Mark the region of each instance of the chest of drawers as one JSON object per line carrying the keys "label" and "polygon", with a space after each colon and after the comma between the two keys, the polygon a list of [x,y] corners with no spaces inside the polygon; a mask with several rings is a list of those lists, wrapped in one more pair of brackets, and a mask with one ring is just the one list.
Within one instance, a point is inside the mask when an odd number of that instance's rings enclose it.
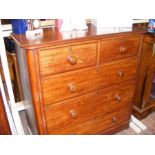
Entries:
{"label": "chest of drawers", "polygon": [[[30,126],[34,134],[107,134],[114,133],[124,128],[128,127],[132,109],[133,98],[137,76],[137,72],[139,65],[139,58],[143,36],[143,32],[135,32],[121,33],[110,35],[92,35],[79,38],[66,39],[58,38],[51,41],[49,37],[50,31],[44,32],[44,38],[40,39],[40,43],[33,41],[29,41],[23,36],[12,35],[16,43],[16,48],[23,91],[25,98],[25,105]],[[50,41],[48,42],[44,42],[45,36]],[[55,34],[52,33],[51,36]]]}

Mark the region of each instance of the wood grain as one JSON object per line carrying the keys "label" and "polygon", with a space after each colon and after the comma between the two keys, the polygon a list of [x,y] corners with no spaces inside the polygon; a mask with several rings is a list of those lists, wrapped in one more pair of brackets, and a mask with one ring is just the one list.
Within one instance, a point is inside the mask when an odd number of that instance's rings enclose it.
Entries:
{"label": "wood grain", "polygon": [[102,63],[112,60],[123,58],[130,56],[133,56],[138,55],[139,49],[140,39],[140,35],[136,36],[124,37],[119,37],[114,39],[112,38],[104,40],[101,41],[101,49],[100,62]]}
{"label": "wood grain", "polygon": [[[83,67],[87,67],[95,65],[96,63],[97,44],[93,42],[94,43],[82,43],[78,45],[69,45],[65,47],[60,47],[49,49],[51,48],[44,50],[39,50],[38,52],[40,69],[40,73],[42,77],[49,75],[68,71],[78,69]],[[76,64],[73,65],[69,63],[69,57],[75,57],[77,60]]]}
{"label": "wood grain", "polygon": [[[86,93],[102,88],[122,82],[129,80],[134,80],[136,75],[137,63],[137,57],[133,57],[133,58],[126,59],[118,61],[116,61],[104,64],[101,65],[99,71],[96,71],[96,68],[93,67],[88,69],[71,72],[67,73],[50,76],[48,78],[44,78],[41,82],[42,82],[42,89],[43,93],[44,105],[48,105],[59,101],[77,96]],[[75,92],[71,92],[68,87],[70,83],[71,84],[76,88]],[[123,75],[121,76],[118,75],[119,72],[123,72]]]}
{"label": "wood grain", "polygon": [[10,135],[11,133],[8,121],[6,113],[4,107],[2,97],[0,92],[0,135]]}
{"label": "wood grain", "polygon": [[142,119],[146,117],[150,112],[154,111],[155,107],[155,103],[154,99],[151,99],[150,94],[153,78],[155,71],[155,55],[153,52],[153,43],[155,43],[155,38],[153,34],[146,34],[144,38],[143,47],[142,46],[141,56],[140,67],[138,73],[138,79],[136,87],[136,91],[134,99],[133,111],[134,115],[140,119]]}
{"label": "wood grain", "polygon": [[114,32],[107,34],[105,33],[97,34],[97,29],[89,26],[88,31],[78,32],[73,36],[72,32],[65,33],[67,37],[62,33],[54,29],[44,29],[43,37],[32,40],[28,40],[25,35],[12,35],[16,43],[26,50],[28,67],[31,84],[31,90],[39,134],[95,134],[116,132],[120,129],[128,127],[129,121],[131,115],[133,99],[133,95],[135,91],[135,87],[137,76],[137,71],[139,67],[139,61],[141,53],[142,37],[146,31],[130,30],[127,33],[120,30],[119,34]]}
{"label": "wood grain", "polygon": [[[98,34],[98,29],[92,25],[90,25],[92,24],[88,25],[88,30],[84,31],[78,31],[73,33],[72,31],[70,32],[63,33],[55,29],[51,28],[47,28],[43,29],[43,36],[41,37],[35,37],[37,38],[32,40],[27,39],[25,34],[21,35],[19,35],[11,34],[11,36],[22,48],[27,49],[36,49],[48,47],[58,45],[81,42],[82,41],[86,41],[99,40],[105,38],[112,38],[120,36],[122,37],[127,36],[139,34],[143,34],[148,31],[145,29],[139,29],[125,28],[121,27],[120,26],[119,31],[115,32],[115,27],[111,28],[111,31],[106,32],[106,27],[104,30],[103,28],[103,33],[100,29],[100,34]],[[66,36],[67,34],[67,38]]]}
{"label": "wood grain", "polygon": [[[80,134],[87,135],[92,134],[96,134],[100,132],[102,132],[104,135],[104,131],[108,130],[108,129],[116,127],[120,124],[129,120],[130,118],[131,113],[130,110],[129,111],[131,105],[129,105],[121,107],[114,111],[89,120],[80,124],[78,124],[74,126],[63,128],[57,129],[59,130],[49,131],[49,134],[59,134],[57,135],[69,134],[73,135]],[[113,118],[116,118],[116,121],[113,121]]]}
{"label": "wood grain", "polygon": [[28,52],[27,50],[27,63],[29,71],[29,74],[31,86],[31,90],[33,102],[34,110],[37,123],[37,126],[39,134],[45,134],[47,133],[46,129],[46,125],[44,116],[44,112],[42,100],[42,95],[40,91],[40,85],[38,71],[39,73],[38,64],[36,61],[37,59],[36,52],[34,51],[30,51]]}
{"label": "wood grain", "polygon": [[[123,105],[127,105],[132,102],[134,89],[134,83],[128,84],[130,83],[124,84],[124,83],[117,86],[110,88],[100,90],[80,97],[60,103],[45,107],[45,113],[48,131],[50,131],[68,126],[70,126],[78,124],[89,119],[92,119],[97,116],[103,114],[119,107]],[[73,110],[76,112],[76,116],[74,117],[71,116],[69,112]]]}

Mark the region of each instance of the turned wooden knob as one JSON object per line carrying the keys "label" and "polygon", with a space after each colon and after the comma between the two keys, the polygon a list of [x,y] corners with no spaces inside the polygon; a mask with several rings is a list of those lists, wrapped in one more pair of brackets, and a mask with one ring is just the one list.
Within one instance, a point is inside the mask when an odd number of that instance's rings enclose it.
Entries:
{"label": "turned wooden knob", "polygon": [[112,122],[116,123],[117,121],[117,119],[114,115],[112,118]]}
{"label": "turned wooden knob", "polygon": [[118,95],[115,95],[115,99],[116,101],[120,101],[121,99],[122,98]]}
{"label": "turned wooden knob", "polygon": [[69,114],[71,118],[76,118],[77,116],[77,114],[75,110],[71,110],[70,109]]}
{"label": "turned wooden knob", "polygon": [[68,85],[69,92],[70,91],[72,93],[76,92],[76,88],[75,84],[71,83]]}
{"label": "turned wooden knob", "polygon": [[69,47],[68,50],[70,53],[72,51],[72,47]]}
{"label": "turned wooden knob", "polygon": [[77,58],[74,56],[68,56],[68,61],[71,65],[75,65],[77,62]]}
{"label": "turned wooden knob", "polygon": [[122,71],[118,71],[117,74],[119,77],[123,77],[124,76],[124,72]]}
{"label": "turned wooden knob", "polygon": [[123,46],[120,46],[120,52],[123,53],[127,52],[127,47]]}

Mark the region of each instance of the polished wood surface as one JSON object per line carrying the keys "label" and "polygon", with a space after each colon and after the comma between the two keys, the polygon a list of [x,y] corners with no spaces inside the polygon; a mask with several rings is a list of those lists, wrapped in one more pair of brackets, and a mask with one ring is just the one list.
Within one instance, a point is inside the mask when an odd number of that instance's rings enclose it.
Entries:
{"label": "polished wood surface", "polygon": [[41,75],[44,76],[53,74],[77,69],[85,67],[92,66],[96,64],[97,48],[97,43],[95,42],[91,43],[90,43],[75,45],[71,45],[73,44],[60,48],[60,47],[48,49],[43,49],[38,51],[39,62]]}
{"label": "polished wood surface", "polygon": [[39,134],[43,134],[47,133],[45,121],[43,105],[42,100],[42,96],[40,84],[39,71],[37,60],[35,57],[35,51],[27,51],[26,59],[28,60],[27,63],[29,70],[30,78],[31,90],[33,102],[34,110],[37,123],[37,126]]}
{"label": "polished wood surface", "polygon": [[51,131],[48,132],[51,134],[67,134],[71,135],[82,134],[88,135],[89,134],[95,134],[108,132],[106,130],[112,129],[117,127],[123,123],[128,121],[130,117],[130,113],[131,115],[129,108],[130,110],[131,106],[129,103],[128,105],[118,108],[118,109],[106,114],[100,115],[102,116],[94,117],[94,118],[77,125],[64,128],[61,128],[57,130]]}
{"label": "polished wood surface", "polygon": [[[22,101],[22,94],[20,82],[19,77],[19,73],[16,59],[16,55],[15,53],[11,53],[7,51],[6,52],[6,53],[8,64],[10,76],[12,84],[13,90],[15,97],[15,99],[16,103],[18,101]],[[2,79],[3,82],[5,82],[5,80],[2,66],[1,61],[0,59],[0,72]]]}
{"label": "polished wood surface", "polygon": [[134,115],[140,119],[142,119],[146,117],[150,112],[154,111],[155,107],[155,99],[151,99],[150,97],[150,93],[153,79],[153,75],[155,74],[155,56],[153,50],[153,45],[155,42],[155,38],[152,33],[152,35],[148,33],[148,34],[145,35],[142,51],[141,56],[141,60],[139,72],[138,83],[137,81],[136,91],[134,99],[134,103],[133,110]]}
{"label": "polished wood surface", "polygon": [[26,35],[17,35],[13,34],[11,35],[12,37],[22,48],[27,49],[32,49],[48,47],[55,45],[60,45],[70,43],[76,43],[82,40],[85,41],[91,40],[94,39],[101,39],[109,37],[112,37],[123,36],[135,34],[144,34],[146,31],[146,29],[134,29],[130,27],[129,28],[125,27],[118,27],[104,28],[99,30],[92,25],[90,23],[88,26],[88,30],[84,31],[75,31],[65,32],[61,32],[56,29],[52,28],[47,28],[43,29],[43,37],[36,36],[36,38],[32,40],[33,39],[28,39],[27,40]]}
{"label": "polished wood surface", "polygon": [[118,38],[120,37],[114,39],[112,38],[104,40],[101,41],[101,51],[100,62],[104,63],[104,62],[117,59],[124,58],[130,56],[138,55],[139,49],[140,40],[140,36],[138,35],[136,36],[126,37],[122,37]]}
{"label": "polished wood surface", "polygon": [[128,103],[132,102],[134,89],[134,83],[129,83],[125,84],[123,83],[118,86],[112,87],[106,89],[102,89],[73,99],[48,106],[45,109],[45,113],[47,124],[48,131],[50,131],[68,126],[79,124],[89,119],[92,119],[97,116],[103,114],[119,107],[123,105],[130,104]]}
{"label": "polished wood surface", "polygon": [[7,118],[6,113],[4,107],[2,97],[0,92],[0,135],[10,135],[11,133]]}
{"label": "polished wood surface", "polygon": [[[42,84],[42,88],[44,104],[46,105],[66,99],[70,98],[99,89],[112,85],[121,83],[122,82],[129,80],[134,80],[136,76],[137,66],[138,64],[137,57],[133,57],[131,58],[125,59],[108,63],[107,63],[100,65],[99,69],[96,70],[96,67],[93,67],[85,69],[72,72],[68,72],[61,74],[56,75],[47,77],[48,78],[43,78],[41,82]],[[73,89],[72,88],[70,87],[75,87],[73,92],[71,89]]]}
{"label": "polished wood surface", "polygon": [[[17,64],[16,55],[15,53],[9,53],[8,51],[6,52],[9,64],[10,64],[10,59],[12,62],[12,73],[14,78],[11,78],[11,79],[13,83],[15,97],[15,101],[18,102],[18,101],[22,101],[23,99],[21,88],[21,86],[19,78],[19,72]],[[11,67],[9,67],[10,72],[11,74]]]}
{"label": "polished wood surface", "polygon": [[111,30],[100,32],[92,27],[91,27],[86,31],[76,31],[64,33],[59,32],[53,29],[44,29],[44,34],[42,38],[37,38],[34,40],[27,40],[25,35],[12,35],[17,44],[22,48],[26,50],[26,58],[30,80],[31,90],[35,115],[39,134],[100,134],[113,133],[128,126],[132,108],[133,98],[139,65],[141,51],[141,47],[144,31],[134,31],[130,28],[122,29],[124,28],[111,28]]}

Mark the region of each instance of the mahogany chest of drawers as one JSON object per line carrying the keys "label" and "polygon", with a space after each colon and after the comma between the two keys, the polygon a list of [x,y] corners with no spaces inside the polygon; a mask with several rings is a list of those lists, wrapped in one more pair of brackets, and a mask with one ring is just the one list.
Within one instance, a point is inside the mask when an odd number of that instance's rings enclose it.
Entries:
{"label": "mahogany chest of drawers", "polygon": [[91,31],[81,37],[70,37],[65,39],[60,32],[53,30],[45,29],[43,38],[34,40],[27,40],[25,35],[12,35],[16,43],[16,49],[23,90],[25,104],[29,125],[34,134],[111,134],[128,127],[129,122],[132,110],[133,97],[135,89],[135,85],[137,77],[137,72],[139,65],[140,52],[143,38],[143,33],[139,31],[133,31],[108,34],[96,35]]}

